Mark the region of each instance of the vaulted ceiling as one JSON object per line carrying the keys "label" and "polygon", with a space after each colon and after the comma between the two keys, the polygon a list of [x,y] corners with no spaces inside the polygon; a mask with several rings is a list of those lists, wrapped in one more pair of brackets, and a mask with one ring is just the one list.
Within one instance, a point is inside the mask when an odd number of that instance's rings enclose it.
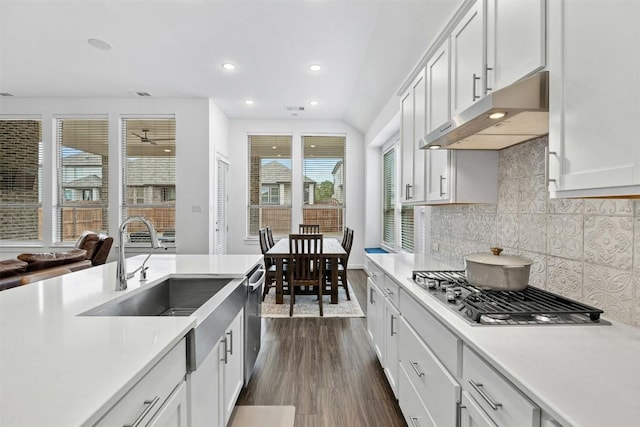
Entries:
{"label": "vaulted ceiling", "polygon": [[[342,119],[365,133],[377,115],[419,62],[431,41],[461,0],[0,0],[0,91],[19,97],[134,97],[136,92],[147,92],[154,97],[210,98],[230,118],[265,119]],[[87,42],[90,38],[101,39],[112,46],[109,50],[96,49]],[[224,71],[221,66],[226,61],[237,66],[233,71]],[[309,71],[310,64],[318,64],[323,68],[316,72]],[[253,105],[245,105],[245,99],[254,100]]]}

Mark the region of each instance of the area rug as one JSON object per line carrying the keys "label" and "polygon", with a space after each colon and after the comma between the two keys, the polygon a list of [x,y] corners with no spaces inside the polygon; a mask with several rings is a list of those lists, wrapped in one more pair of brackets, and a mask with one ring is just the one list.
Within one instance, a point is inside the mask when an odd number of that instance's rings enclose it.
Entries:
{"label": "area rug", "polygon": [[[357,300],[350,284],[348,284],[351,300],[347,300],[345,290],[340,286],[338,293],[338,304],[331,304],[329,295],[323,295],[323,311],[324,317],[364,317],[364,314]],[[275,304],[275,288],[272,288],[262,304],[262,317],[273,318],[289,317],[290,300],[288,295],[284,295],[284,304]],[[296,295],[296,300],[293,311],[293,317],[319,317],[319,306],[316,295]]]}
{"label": "area rug", "polygon": [[230,422],[230,427],[293,427],[295,420],[295,406],[260,406],[238,405],[234,409]]}

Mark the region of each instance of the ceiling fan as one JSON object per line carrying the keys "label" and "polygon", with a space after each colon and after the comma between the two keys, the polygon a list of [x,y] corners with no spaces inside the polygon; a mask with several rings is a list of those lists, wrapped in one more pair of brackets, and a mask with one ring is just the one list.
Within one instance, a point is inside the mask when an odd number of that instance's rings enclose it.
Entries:
{"label": "ceiling fan", "polygon": [[152,145],[157,145],[157,141],[173,141],[176,139],[174,138],[156,138],[152,139],[148,138],[148,132],[151,130],[147,129],[142,129],[143,135],[139,135],[138,133],[132,131],[131,133],[140,139],[142,143],[149,143]]}

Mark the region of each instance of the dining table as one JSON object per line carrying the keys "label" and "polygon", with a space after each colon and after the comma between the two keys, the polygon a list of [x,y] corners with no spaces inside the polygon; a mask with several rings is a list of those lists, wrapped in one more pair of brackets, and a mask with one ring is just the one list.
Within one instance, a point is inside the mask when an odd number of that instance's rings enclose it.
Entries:
{"label": "dining table", "polygon": [[[331,272],[331,304],[338,304],[338,263],[339,259],[346,256],[346,252],[337,238],[323,237],[323,242],[322,255],[327,261],[326,265]],[[290,257],[289,238],[280,238],[264,255],[269,256],[275,261],[276,269],[276,304],[283,304],[284,270],[284,261]]]}

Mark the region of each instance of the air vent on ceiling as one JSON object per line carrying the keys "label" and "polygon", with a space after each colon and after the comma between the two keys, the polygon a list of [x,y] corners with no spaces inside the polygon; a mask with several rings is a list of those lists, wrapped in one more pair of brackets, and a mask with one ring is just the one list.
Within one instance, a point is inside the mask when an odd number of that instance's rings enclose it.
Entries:
{"label": "air vent on ceiling", "polygon": [[303,106],[285,106],[286,110],[289,111],[304,111],[305,109],[305,107]]}
{"label": "air vent on ceiling", "polygon": [[10,97],[14,96],[13,94],[6,92],[0,92],[0,96],[6,97]]}
{"label": "air vent on ceiling", "polygon": [[134,93],[138,96],[143,97],[149,97],[152,95],[148,92],[142,91],[137,91]]}

